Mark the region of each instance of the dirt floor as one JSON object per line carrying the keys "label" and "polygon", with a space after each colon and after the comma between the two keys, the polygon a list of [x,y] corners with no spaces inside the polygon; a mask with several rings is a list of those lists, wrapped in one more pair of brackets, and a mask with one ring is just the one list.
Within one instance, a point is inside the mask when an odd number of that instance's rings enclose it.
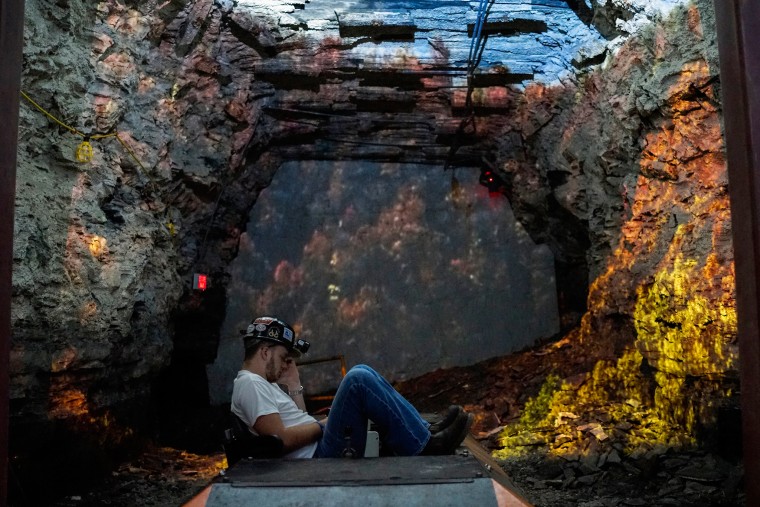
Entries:
{"label": "dirt floor", "polygon": [[[518,492],[536,506],[580,506],[589,507],[648,506],[744,506],[742,468],[734,453],[700,447],[665,445],[641,446],[632,452],[623,444],[633,433],[646,431],[646,420],[612,421],[603,414],[563,414],[555,429],[535,435],[535,446],[530,441],[524,454],[497,460],[500,465],[512,479]],[[500,449],[500,430],[518,419],[528,400],[537,395],[550,372],[571,383],[574,377],[589,369],[582,356],[578,358],[568,343],[559,342],[468,367],[439,370],[397,385],[398,389],[424,413],[442,412],[451,404],[460,404],[477,417],[471,433],[488,452]],[[95,489],[61,499],[53,507],[113,506],[117,507],[182,505],[215,478],[226,465],[222,453],[201,456],[169,448],[151,447],[136,459],[119,467],[104,484]],[[574,451],[556,455],[557,443],[572,439],[579,447]]]}
{"label": "dirt floor", "polygon": [[225,465],[223,453],[208,455],[198,455],[171,448],[150,446],[139,457],[130,462],[122,464],[105,482],[90,490],[67,496],[52,504],[51,507],[96,507],[100,506],[123,507],[153,506],[160,507],[182,506],[219,475]]}

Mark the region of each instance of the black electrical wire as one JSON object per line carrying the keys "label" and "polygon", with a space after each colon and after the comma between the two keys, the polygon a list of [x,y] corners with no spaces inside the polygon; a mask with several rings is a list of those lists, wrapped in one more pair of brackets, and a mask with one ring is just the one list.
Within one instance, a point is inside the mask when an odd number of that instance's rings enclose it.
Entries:
{"label": "black electrical wire", "polygon": [[475,58],[482,43],[482,29],[484,24],[488,2],[488,0],[480,0],[476,22],[473,29],[473,35],[471,41],[470,50],[468,58],[468,80],[474,72],[474,71],[477,66]]}
{"label": "black electrical wire", "polygon": [[467,68],[467,91],[465,101],[465,114],[457,130],[455,138],[444,166],[444,171],[449,168],[461,144],[457,140],[464,132],[468,125],[475,127],[474,106],[472,100],[472,94],[474,90],[474,75],[482,56],[485,46],[486,39],[483,32],[483,28],[489,11],[495,0],[480,0],[475,24],[473,30]]}

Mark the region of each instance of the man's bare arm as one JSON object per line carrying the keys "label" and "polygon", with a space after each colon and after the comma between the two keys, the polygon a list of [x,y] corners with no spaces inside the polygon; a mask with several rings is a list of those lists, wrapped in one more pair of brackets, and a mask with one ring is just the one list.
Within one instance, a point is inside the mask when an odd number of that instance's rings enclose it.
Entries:
{"label": "man's bare arm", "polygon": [[257,419],[253,427],[257,434],[262,435],[277,435],[282,439],[285,451],[290,452],[316,441],[320,439],[322,435],[322,429],[316,422],[293,426],[286,428],[283,424],[279,414],[275,413],[261,416]]}

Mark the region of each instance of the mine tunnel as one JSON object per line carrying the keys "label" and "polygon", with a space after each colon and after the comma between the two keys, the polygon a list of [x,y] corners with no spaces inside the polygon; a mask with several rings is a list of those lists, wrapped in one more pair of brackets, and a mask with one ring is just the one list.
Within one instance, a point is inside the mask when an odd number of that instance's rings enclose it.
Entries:
{"label": "mine tunnel", "polygon": [[[16,189],[2,209],[15,219],[5,238],[9,335],[7,377],[7,497],[9,505],[181,505],[224,468],[220,437],[228,421],[231,388],[244,351],[240,332],[258,315],[277,314],[313,345],[308,356],[372,364],[423,412],[438,412],[457,402],[476,417],[470,435],[533,505],[750,505],[759,500],[755,436],[741,431],[757,419],[757,298],[754,290],[754,181],[751,174],[758,102],[751,81],[757,8],[702,0],[440,0],[357,1],[207,0],[138,1],[12,0],[1,14],[5,68],[19,68],[3,77],[3,111],[19,122],[1,149],[16,171],[3,193]],[[332,363],[304,366],[303,381],[312,394],[329,394],[340,379]]]}

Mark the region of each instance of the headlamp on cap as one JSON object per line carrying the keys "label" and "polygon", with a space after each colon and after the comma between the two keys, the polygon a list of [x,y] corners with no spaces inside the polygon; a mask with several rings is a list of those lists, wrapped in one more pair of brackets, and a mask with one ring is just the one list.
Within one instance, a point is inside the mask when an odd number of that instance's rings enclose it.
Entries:
{"label": "headlamp on cap", "polygon": [[297,339],[294,329],[283,321],[275,317],[259,317],[249,324],[244,334],[244,340],[246,343],[250,340],[264,340],[285,346],[291,354],[298,356],[307,352],[310,346],[309,342],[301,339]]}

